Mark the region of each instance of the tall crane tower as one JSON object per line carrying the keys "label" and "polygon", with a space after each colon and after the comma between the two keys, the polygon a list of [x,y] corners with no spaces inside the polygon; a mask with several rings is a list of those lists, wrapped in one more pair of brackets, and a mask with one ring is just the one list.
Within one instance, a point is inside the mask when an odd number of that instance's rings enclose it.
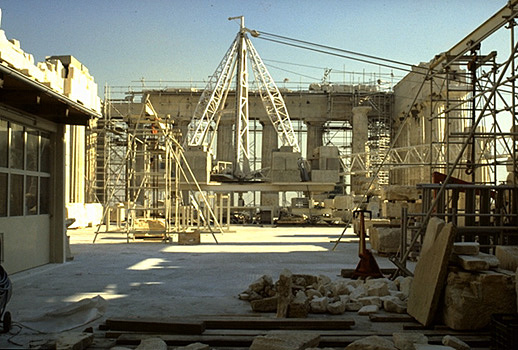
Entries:
{"label": "tall crane tower", "polygon": [[244,16],[229,17],[229,20],[240,19],[240,29],[235,39],[207,84],[196,107],[188,129],[188,146],[205,146],[212,149],[227,96],[230,90],[233,77],[236,76],[236,103],[234,125],[235,129],[234,140],[235,154],[233,164],[235,178],[245,178],[250,171],[249,134],[248,79],[248,71],[247,64],[250,59],[259,93],[267,114],[283,146],[292,146],[295,152],[301,152],[297,141],[285,103],[279,90],[247,35],[258,36],[258,32],[246,28],[244,24]]}

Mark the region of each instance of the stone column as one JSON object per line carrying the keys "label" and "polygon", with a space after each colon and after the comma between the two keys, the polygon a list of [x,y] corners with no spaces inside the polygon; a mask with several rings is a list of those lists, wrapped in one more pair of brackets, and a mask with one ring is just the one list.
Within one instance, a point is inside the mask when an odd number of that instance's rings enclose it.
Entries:
{"label": "stone column", "polygon": [[[278,138],[277,133],[269,119],[267,120],[263,120],[260,122],[263,128],[262,135],[261,163],[261,168],[271,168],[272,162],[272,151],[278,147]],[[276,207],[279,205],[279,196],[277,192],[261,192],[261,206]]]}
{"label": "stone column", "polygon": [[[368,114],[372,108],[367,106],[362,106],[360,107],[354,107],[352,110],[353,114],[352,123],[353,130],[352,135],[352,153],[364,153],[368,139]],[[351,175],[351,190],[357,194],[362,194],[363,192],[361,189],[361,183],[365,181],[365,175]]]}
{"label": "stone column", "polygon": [[313,158],[313,153],[314,149],[318,147],[323,145],[323,127],[324,121],[306,121],[307,129],[307,142],[306,159],[309,160]]}

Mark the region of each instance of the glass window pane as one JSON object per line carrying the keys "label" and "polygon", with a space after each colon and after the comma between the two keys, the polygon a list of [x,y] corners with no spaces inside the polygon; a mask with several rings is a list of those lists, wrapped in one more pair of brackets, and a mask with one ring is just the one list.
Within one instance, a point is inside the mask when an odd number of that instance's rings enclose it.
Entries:
{"label": "glass window pane", "polygon": [[4,217],[7,216],[7,180],[8,178],[7,173],[0,173],[0,217]]}
{"label": "glass window pane", "polygon": [[0,120],[0,167],[7,167],[8,151],[8,122],[4,120]]}
{"label": "glass window pane", "polygon": [[49,214],[49,195],[50,191],[49,186],[50,182],[50,178],[46,177],[41,177],[40,180],[40,214]]}
{"label": "glass window pane", "polygon": [[40,152],[41,160],[41,164],[40,171],[43,172],[50,173],[50,137],[48,134],[42,133],[41,134]]}
{"label": "glass window pane", "polygon": [[38,176],[26,176],[25,199],[25,215],[38,215]]}
{"label": "glass window pane", "polygon": [[39,158],[38,156],[39,146],[38,148],[39,135],[38,131],[26,128],[27,135],[26,154],[27,161],[26,166],[26,170],[33,171],[38,171],[38,162]]}
{"label": "glass window pane", "polygon": [[10,188],[10,216],[19,216],[23,215],[23,175],[11,174],[10,179],[11,179]]}
{"label": "glass window pane", "polygon": [[24,130],[23,126],[17,125],[19,124],[10,123],[11,127],[11,137],[10,160],[10,168],[23,169],[24,161]]}

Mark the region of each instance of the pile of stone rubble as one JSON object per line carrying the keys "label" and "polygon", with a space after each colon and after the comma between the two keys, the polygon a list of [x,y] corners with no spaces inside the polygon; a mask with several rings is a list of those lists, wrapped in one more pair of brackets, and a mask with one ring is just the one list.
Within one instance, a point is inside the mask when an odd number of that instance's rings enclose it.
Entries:
{"label": "pile of stone rubble", "polygon": [[[394,281],[384,278],[377,279],[357,280],[340,277],[334,280],[324,275],[316,276],[312,275],[294,274],[285,269],[281,274],[279,280],[274,283],[272,277],[268,275],[264,275],[252,283],[247,290],[239,294],[239,298],[250,302],[252,310],[256,312],[278,312],[278,306],[286,308],[286,317],[299,318],[307,317],[308,313],[320,314],[327,313],[337,315],[346,312],[357,312],[362,315],[379,312],[380,308],[393,313],[406,313],[407,302],[413,277],[398,277]],[[287,298],[282,298],[279,293],[288,280],[289,286],[285,286],[291,291]]]}

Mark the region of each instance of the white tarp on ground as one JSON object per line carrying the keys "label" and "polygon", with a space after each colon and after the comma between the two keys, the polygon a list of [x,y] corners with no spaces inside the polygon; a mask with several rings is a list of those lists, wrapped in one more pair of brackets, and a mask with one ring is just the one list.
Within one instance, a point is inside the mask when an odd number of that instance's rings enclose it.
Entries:
{"label": "white tarp on ground", "polygon": [[92,298],[83,299],[77,302],[44,314],[29,320],[20,322],[26,327],[43,333],[58,333],[76,328],[89,323],[101,317],[106,310],[106,300],[99,295]]}

